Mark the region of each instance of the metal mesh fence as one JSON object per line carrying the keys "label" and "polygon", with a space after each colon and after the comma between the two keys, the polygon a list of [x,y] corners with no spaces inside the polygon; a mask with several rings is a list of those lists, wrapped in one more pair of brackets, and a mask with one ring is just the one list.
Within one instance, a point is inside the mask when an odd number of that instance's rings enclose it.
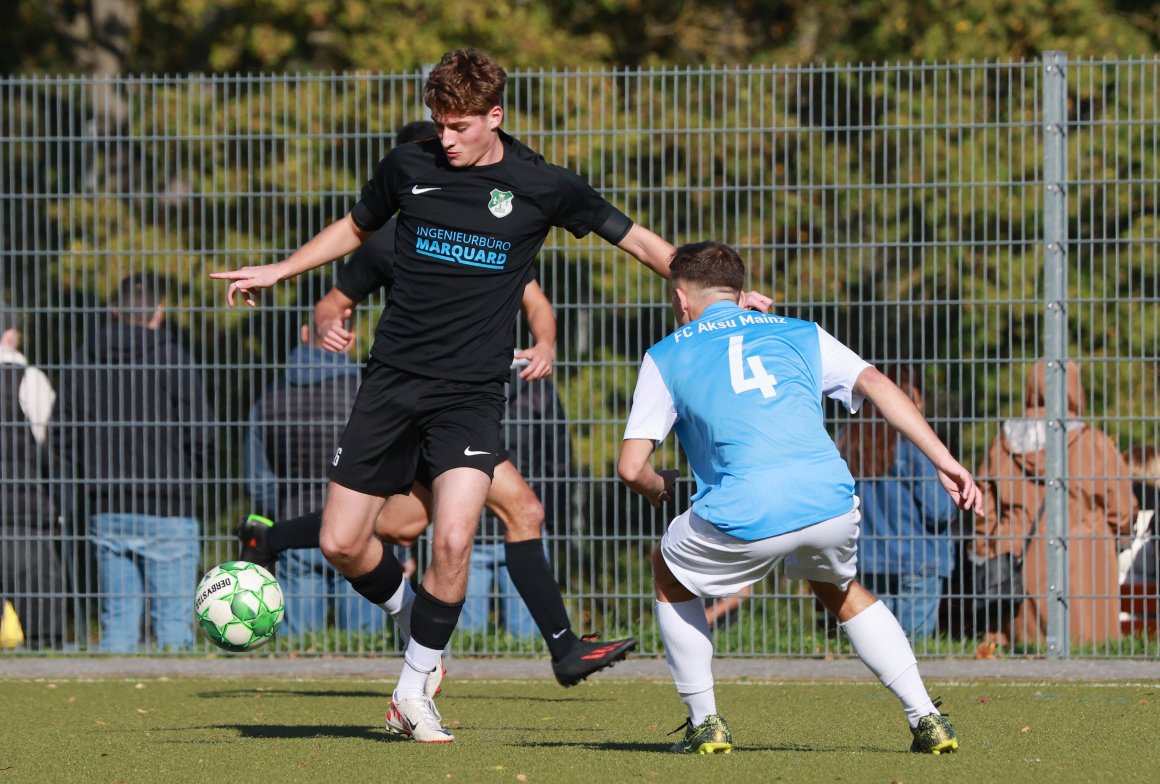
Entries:
{"label": "metal mesh fence", "polygon": [[[867,412],[826,409],[834,436],[858,466],[859,493],[888,512],[866,509],[862,535],[864,576],[905,621],[920,655],[960,655],[1000,641],[1009,655],[1156,656],[1156,527],[1134,537],[1137,510],[1155,508],[1157,419],[1160,61],[1069,63],[1052,54],[1040,63],[529,72],[510,74],[504,128],[554,163],[576,170],[629,216],[675,243],[711,238],[734,244],[749,264],[749,286],[775,296],[777,313],[814,320],[875,364],[912,371],[910,388],[938,433],[987,486],[994,504],[985,523],[936,509],[932,484]],[[121,634],[133,650],[206,653],[206,641],[167,643],[166,618],[187,626],[195,581],[203,570],[237,555],[236,525],[249,511],[287,517],[286,482],[258,479],[247,449],[278,432],[277,422],[254,419],[254,404],[285,381],[309,303],[331,282],[330,271],[311,286],[281,285],[255,310],[225,307],[225,286],[207,278],[210,271],[278,260],[347,210],[402,123],[423,118],[420,75],[324,75],[0,79],[0,258],[3,295],[23,332],[23,354],[57,390],[57,419],[32,438],[22,368],[4,377],[3,592],[20,614],[27,645],[97,653],[113,638],[109,608],[129,614]],[[540,253],[539,278],[560,323],[554,384],[561,409],[510,406],[506,429],[522,468],[548,508],[546,544],[576,630],[639,636],[643,652],[657,652],[648,552],[693,487],[660,513],[630,495],[617,479],[614,464],[640,357],[672,325],[664,283],[614,247],[556,230]],[[848,654],[842,631],[779,566],[747,596],[712,608],[717,651],[738,656]],[[162,333],[178,348],[168,383],[183,400],[204,395],[206,410],[171,421],[147,405],[157,365],[135,358],[121,376],[85,352],[106,341],[122,279],[136,272],[164,281]],[[398,649],[390,624],[359,611],[346,618],[344,581],[328,579],[317,553],[293,567],[304,581],[287,599],[288,626],[273,647],[300,653],[355,653]],[[194,506],[164,517],[194,517],[196,526],[164,538],[192,546],[198,564],[189,575],[173,548],[127,555],[130,573],[157,572],[157,584],[103,585],[116,546],[130,536],[107,517],[134,512],[144,479],[184,487]],[[456,633],[454,651],[483,654],[543,652],[543,642],[502,599],[511,591],[480,567],[475,593],[483,620]],[[986,559],[1026,545],[1026,600],[978,593],[974,576]],[[359,308],[353,357],[365,357],[385,296],[379,292]],[[196,467],[184,467],[173,447],[192,431],[208,433]],[[485,519],[476,565],[499,564],[498,525]],[[60,419],[61,401],[86,401],[120,419]],[[1047,358],[1041,405],[1025,406],[1025,386],[1038,357]],[[68,451],[83,435],[106,446],[100,466]],[[324,435],[343,422],[313,409],[296,421]],[[685,467],[674,438],[658,448],[657,465]],[[121,439],[134,426],[151,433],[145,445]],[[413,550],[422,571],[429,554],[422,538]],[[133,454],[160,461],[154,470],[135,466]],[[1135,552],[1121,580],[1118,553]],[[300,482],[316,499],[324,479]],[[277,463],[277,447],[258,451]]]}

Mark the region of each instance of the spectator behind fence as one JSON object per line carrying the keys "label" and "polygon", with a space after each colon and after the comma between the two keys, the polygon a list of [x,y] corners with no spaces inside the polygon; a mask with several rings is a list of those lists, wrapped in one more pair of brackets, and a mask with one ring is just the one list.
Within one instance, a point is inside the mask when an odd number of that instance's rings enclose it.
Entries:
{"label": "spectator behind fence", "polygon": [[[246,439],[246,476],[252,497],[265,513],[279,520],[294,518],[323,507],[326,498],[327,470],[357,394],[360,368],[344,353],[334,353],[322,348],[309,316],[298,332],[301,342],[287,356],[285,373],[253,404]],[[316,547],[284,550],[278,556],[279,577],[286,595],[286,633],[322,632],[333,607],[335,624],[339,629],[381,633],[386,615],[356,592]],[[303,280],[299,305],[310,310],[324,289],[313,291],[309,281]]]}
{"label": "spectator behind fence", "polygon": [[[1120,594],[1117,576],[1117,538],[1129,534],[1136,510],[1128,468],[1116,444],[1103,431],[1082,421],[1085,400],[1077,365],[1070,362],[1066,366],[1067,416],[1064,424],[1067,438],[1068,600],[1071,642],[1097,644],[1120,637]],[[1011,617],[1001,618],[1001,630],[1012,643],[1041,643],[1047,635],[1047,520],[1043,512],[1047,486],[1047,422],[1045,396],[1046,362],[1037,361],[1027,379],[1024,417],[1004,421],[979,471],[985,491],[985,515],[976,519],[974,549],[976,560],[1010,552],[1023,555],[1022,573],[1025,596]]]}
{"label": "spectator behind fence", "polygon": [[100,597],[101,648],[110,652],[129,652],[141,644],[146,605],[150,608],[145,640],[151,632],[160,648],[183,648],[193,644],[190,593],[199,576],[200,532],[197,503],[214,447],[214,434],[203,382],[191,356],[161,326],[165,315],[159,282],[152,274],[133,274],[122,280],[110,306],[112,320],[79,348],[61,377],[57,414],[61,435],[61,463],[66,476],[79,481],[88,511],[88,535],[95,551]]}
{"label": "spectator behind fence", "polygon": [[[958,516],[958,510],[939,482],[936,468],[913,443],[899,434],[869,402],[861,419],[846,425],[838,435],[838,447],[854,475],[862,512],[859,564],[865,586],[878,596],[897,618],[909,638],[916,639],[937,633],[939,604],[954,566],[956,544],[948,528]],[[887,366],[883,372],[902,389],[921,412],[924,407],[921,371],[912,365]]]}
{"label": "spectator behind fence", "polygon": [[[551,529],[556,519],[566,519],[569,503],[567,486],[563,481],[570,474],[571,443],[562,405],[555,385],[549,377],[532,382],[521,377],[522,363],[516,363],[512,368],[507,388],[507,419],[503,428],[504,456],[513,463],[542,502],[544,513],[543,530]],[[514,637],[533,637],[539,630],[508,572],[503,523],[489,510],[485,509],[470,560],[466,598],[459,626],[462,631],[479,633],[489,631],[493,592],[498,599],[498,614],[506,631]]]}
{"label": "spectator behind fence", "polygon": [[21,325],[19,316],[0,300],[0,610],[6,601],[11,601],[22,624],[27,646],[36,649],[58,648],[62,645],[66,611],[62,571],[55,545],[59,533],[52,501],[43,474],[47,429],[55,398],[54,390],[43,372],[30,364],[20,351]]}
{"label": "spectator behind fence", "polygon": [[1160,538],[1157,533],[1160,528],[1158,521],[1160,517],[1160,450],[1154,447],[1142,447],[1129,450],[1125,456],[1132,476],[1134,494],[1141,512],[1153,512],[1143,520],[1145,536],[1132,543],[1134,552],[1130,553],[1131,565],[1126,574],[1125,582],[1155,586],[1160,580]]}

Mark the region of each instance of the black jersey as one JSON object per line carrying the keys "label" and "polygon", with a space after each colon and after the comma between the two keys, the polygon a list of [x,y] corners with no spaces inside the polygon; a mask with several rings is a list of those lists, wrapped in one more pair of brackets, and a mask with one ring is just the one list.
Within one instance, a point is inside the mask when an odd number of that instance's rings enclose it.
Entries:
{"label": "black jersey", "polygon": [[545,163],[543,157],[501,131],[504,155],[499,163],[457,169],[448,163],[438,140],[400,145],[383,158],[350,215],[362,230],[376,231],[398,212],[394,236],[394,279],[387,310],[380,322],[371,354],[383,363],[422,376],[470,381],[506,379],[515,347],[512,326],[533,263],[552,225],[564,227],[580,238],[593,230],[615,243],[625,235],[632,224],[574,172]]}
{"label": "black jersey", "polygon": [[[358,248],[352,253],[349,259],[339,270],[335,285],[338,290],[355,302],[361,302],[380,288],[385,289],[389,297],[395,278],[395,233],[397,216],[391,218],[381,229],[373,234]],[[525,286],[534,279],[536,271],[533,266],[529,268],[525,282]],[[379,320],[386,318],[386,309]]]}

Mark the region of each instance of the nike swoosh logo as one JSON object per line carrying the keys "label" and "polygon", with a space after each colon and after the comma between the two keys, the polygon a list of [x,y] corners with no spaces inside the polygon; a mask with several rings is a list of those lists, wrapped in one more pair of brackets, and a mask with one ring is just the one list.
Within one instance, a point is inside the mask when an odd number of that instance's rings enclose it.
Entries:
{"label": "nike swoosh logo", "polygon": [[554,639],[558,639],[567,632],[567,629],[563,629],[558,632],[552,634],[551,637]]}
{"label": "nike swoosh logo", "polygon": [[441,190],[441,187],[433,187],[421,188],[416,184],[412,189],[412,194],[417,195],[423,194],[432,191]]}
{"label": "nike swoosh logo", "polygon": [[484,451],[472,450],[470,447],[466,447],[463,453],[466,456],[472,456],[492,454],[490,452]]}

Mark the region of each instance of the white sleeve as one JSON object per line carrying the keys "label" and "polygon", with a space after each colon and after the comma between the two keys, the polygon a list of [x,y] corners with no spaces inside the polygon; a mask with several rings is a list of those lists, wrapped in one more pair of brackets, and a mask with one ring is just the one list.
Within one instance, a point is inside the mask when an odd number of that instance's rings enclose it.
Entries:
{"label": "white sleeve", "polygon": [[18,393],[20,404],[29,421],[34,438],[38,445],[44,445],[47,433],[47,426],[52,414],[56,396],[51,384],[46,375],[36,367],[27,366]]}
{"label": "white sleeve", "polygon": [[852,413],[856,413],[864,400],[864,396],[853,393],[853,387],[862,371],[872,365],[824,330],[821,326],[817,326],[821,353],[822,375],[822,390],[824,395],[840,402]]}
{"label": "white sleeve", "polygon": [[677,417],[674,402],[661,377],[659,370],[650,356],[646,354],[641,366],[623,439],[649,439],[659,443],[667,436]]}

